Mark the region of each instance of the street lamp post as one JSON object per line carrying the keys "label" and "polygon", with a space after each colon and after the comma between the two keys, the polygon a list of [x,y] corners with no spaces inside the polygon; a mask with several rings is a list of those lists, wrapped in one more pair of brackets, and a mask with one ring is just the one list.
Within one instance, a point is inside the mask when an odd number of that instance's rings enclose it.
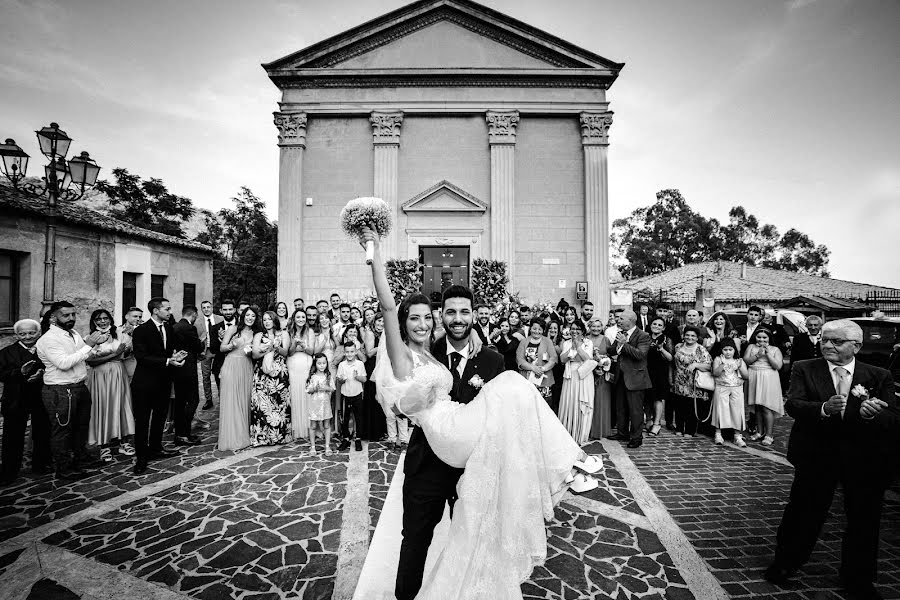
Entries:
{"label": "street lamp post", "polygon": [[24,182],[29,156],[10,138],[0,145],[0,155],[3,173],[15,188],[33,197],[47,199],[43,297],[42,303],[46,306],[55,301],[55,270],[56,224],[59,200],[71,201],[82,197],[86,191],[96,183],[100,168],[86,151],[66,162],[65,158],[72,140],[55,122],[36,132],[41,152],[50,162],[44,167],[45,173],[42,186]]}

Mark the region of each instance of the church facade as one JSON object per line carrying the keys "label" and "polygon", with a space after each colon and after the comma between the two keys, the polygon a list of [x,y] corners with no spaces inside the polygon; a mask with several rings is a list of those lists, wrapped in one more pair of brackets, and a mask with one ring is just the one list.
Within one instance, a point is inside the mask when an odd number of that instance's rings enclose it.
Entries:
{"label": "church facade", "polygon": [[468,284],[473,260],[483,258],[506,261],[510,277],[510,291],[519,291],[526,302],[576,300],[576,283],[602,311],[609,303],[607,156],[612,115],[606,95],[622,66],[528,25],[468,0],[421,0],[263,66],[283,95],[275,116],[280,151],[279,198],[278,299],[301,297],[313,302],[337,291],[345,298],[355,299],[371,292],[371,281],[358,244],[345,238],[339,226],[339,212],[350,199],[361,196],[382,197],[394,210],[394,229],[384,244],[386,257],[419,259],[424,266],[422,291],[433,294],[453,283]]}

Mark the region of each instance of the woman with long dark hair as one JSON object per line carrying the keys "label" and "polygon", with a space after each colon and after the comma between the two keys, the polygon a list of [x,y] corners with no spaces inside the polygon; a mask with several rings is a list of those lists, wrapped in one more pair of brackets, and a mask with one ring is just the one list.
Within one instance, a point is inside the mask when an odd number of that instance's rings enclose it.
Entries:
{"label": "woman with long dark hair", "polygon": [[301,309],[296,309],[290,319],[287,332],[289,340],[288,356],[286,361],[290,384],[291,426],[292,435],[295,440],[304,439],[309,435],[309,424],[308,411],[309,402],[306,390],[306,382],[312,363],[313,357],[320,349],[316,334],[307,318],[307,314]]}
{"label": "woman with long dark hair", "polygon": [[130,339],[126,340],[119,336],[110,313],[104,309],[98,309],[92,313],[89,324],[90,332],[100,331],[109,334],[109,341],[96,345],[86,360],[87,364],[91,366],[86,383],[91,393],[91,414],[88,445],[100,445],[100,457],[103,462],[113,462],[110,444],[113,440],[119,440],[121,444],[119,452],[125,455],[133,455],[132,446],[124,441],[126,437],[133,436],[135,428],[128,375],[123,360],[126,351],[130,349]]}
{"label": "woman with long dark hair", "polygon": [[281,444],[291,440],[291,415],[289,375],[285,358],[289,352],[290,341],[286,332],[282,331],[277,313],[268,310],[262,317],[263,331],[254,335],[252,355],[255,365],[250,405],[250,437],[252,446]]}
{"label": "woman with long dark hair", "polygon": [[380,441],[387,432],[387,419],[393,418],[397,419],[396,415],[386,415],[381,406],[376,399],[376,386],[372,378],[372,374],[375,368],[377,351],[384,329],[384,319],[382,313],[375,313],[371,328],[363,329],[364,345],[366,355],[365,366],[367,380],[364,385],[363,398],[363,403],[360,411],[359,436],[369,441]]}
{"label": "woman with long dark hair", "polygon": [[651,345],[647,357],[648,373],[652,383],[652,387],[645,396],[645,412],[651,421],[647,432],[653,436],[657,436],[660,432],[665,402],[668,401],[670,387],[669,382],[669,376],[674,350],[672,342],[665,334],[665,320],[660,317],[655,317],[650,322]]}
{"label": "woman with long dark hair", "polygon": [[225,356],[220,375],[220,410],[218,450],[237,450],[245,448],[250,445],[249,405],[253,384],[252,344],[255,334],[260,333],[262,329],[259,307],[249,306],[242,311],[234,324],[226,328],[220,347],[221,350],[229,353]]}

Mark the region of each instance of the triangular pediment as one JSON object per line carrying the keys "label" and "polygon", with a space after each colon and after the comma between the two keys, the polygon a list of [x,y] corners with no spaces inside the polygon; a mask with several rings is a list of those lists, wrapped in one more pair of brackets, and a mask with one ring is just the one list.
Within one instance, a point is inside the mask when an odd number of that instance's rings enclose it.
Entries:
{"label": "triangular pediment", "polygon": [[304,71],[314,69],[333,70],[452,69],[513,69],[536,70],[561,69],[598,70],[615,78],[623,65],[611,61],[519,21],[469,0],[420,0],[264,66],[271,76],[292,71]]}
{"label": "triangular pediment", "polygon": [[460,188],[445,180],[431,187],[404,203],[401,208],[405,213],[422,212],[484,213],[487,209],[487,204]]}

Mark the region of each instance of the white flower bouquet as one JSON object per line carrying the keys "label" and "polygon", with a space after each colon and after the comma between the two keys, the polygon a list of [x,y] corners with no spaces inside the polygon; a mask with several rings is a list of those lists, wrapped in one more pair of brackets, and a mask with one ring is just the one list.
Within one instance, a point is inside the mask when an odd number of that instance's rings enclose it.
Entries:
{"label": "white flower bouquet", "polygon": [[[346,235],[355,240],[360,240],[364,226],[372,229],[379,238],[383,238],[390,232],[392,225],[391,210],[387,203],[380,198],[368,197],[361,197],[350,201],[342,210],[340,218],[342,228]],[[366,264],[371,264],[374,257],[374,245],[371,241],[366,244]]]}

